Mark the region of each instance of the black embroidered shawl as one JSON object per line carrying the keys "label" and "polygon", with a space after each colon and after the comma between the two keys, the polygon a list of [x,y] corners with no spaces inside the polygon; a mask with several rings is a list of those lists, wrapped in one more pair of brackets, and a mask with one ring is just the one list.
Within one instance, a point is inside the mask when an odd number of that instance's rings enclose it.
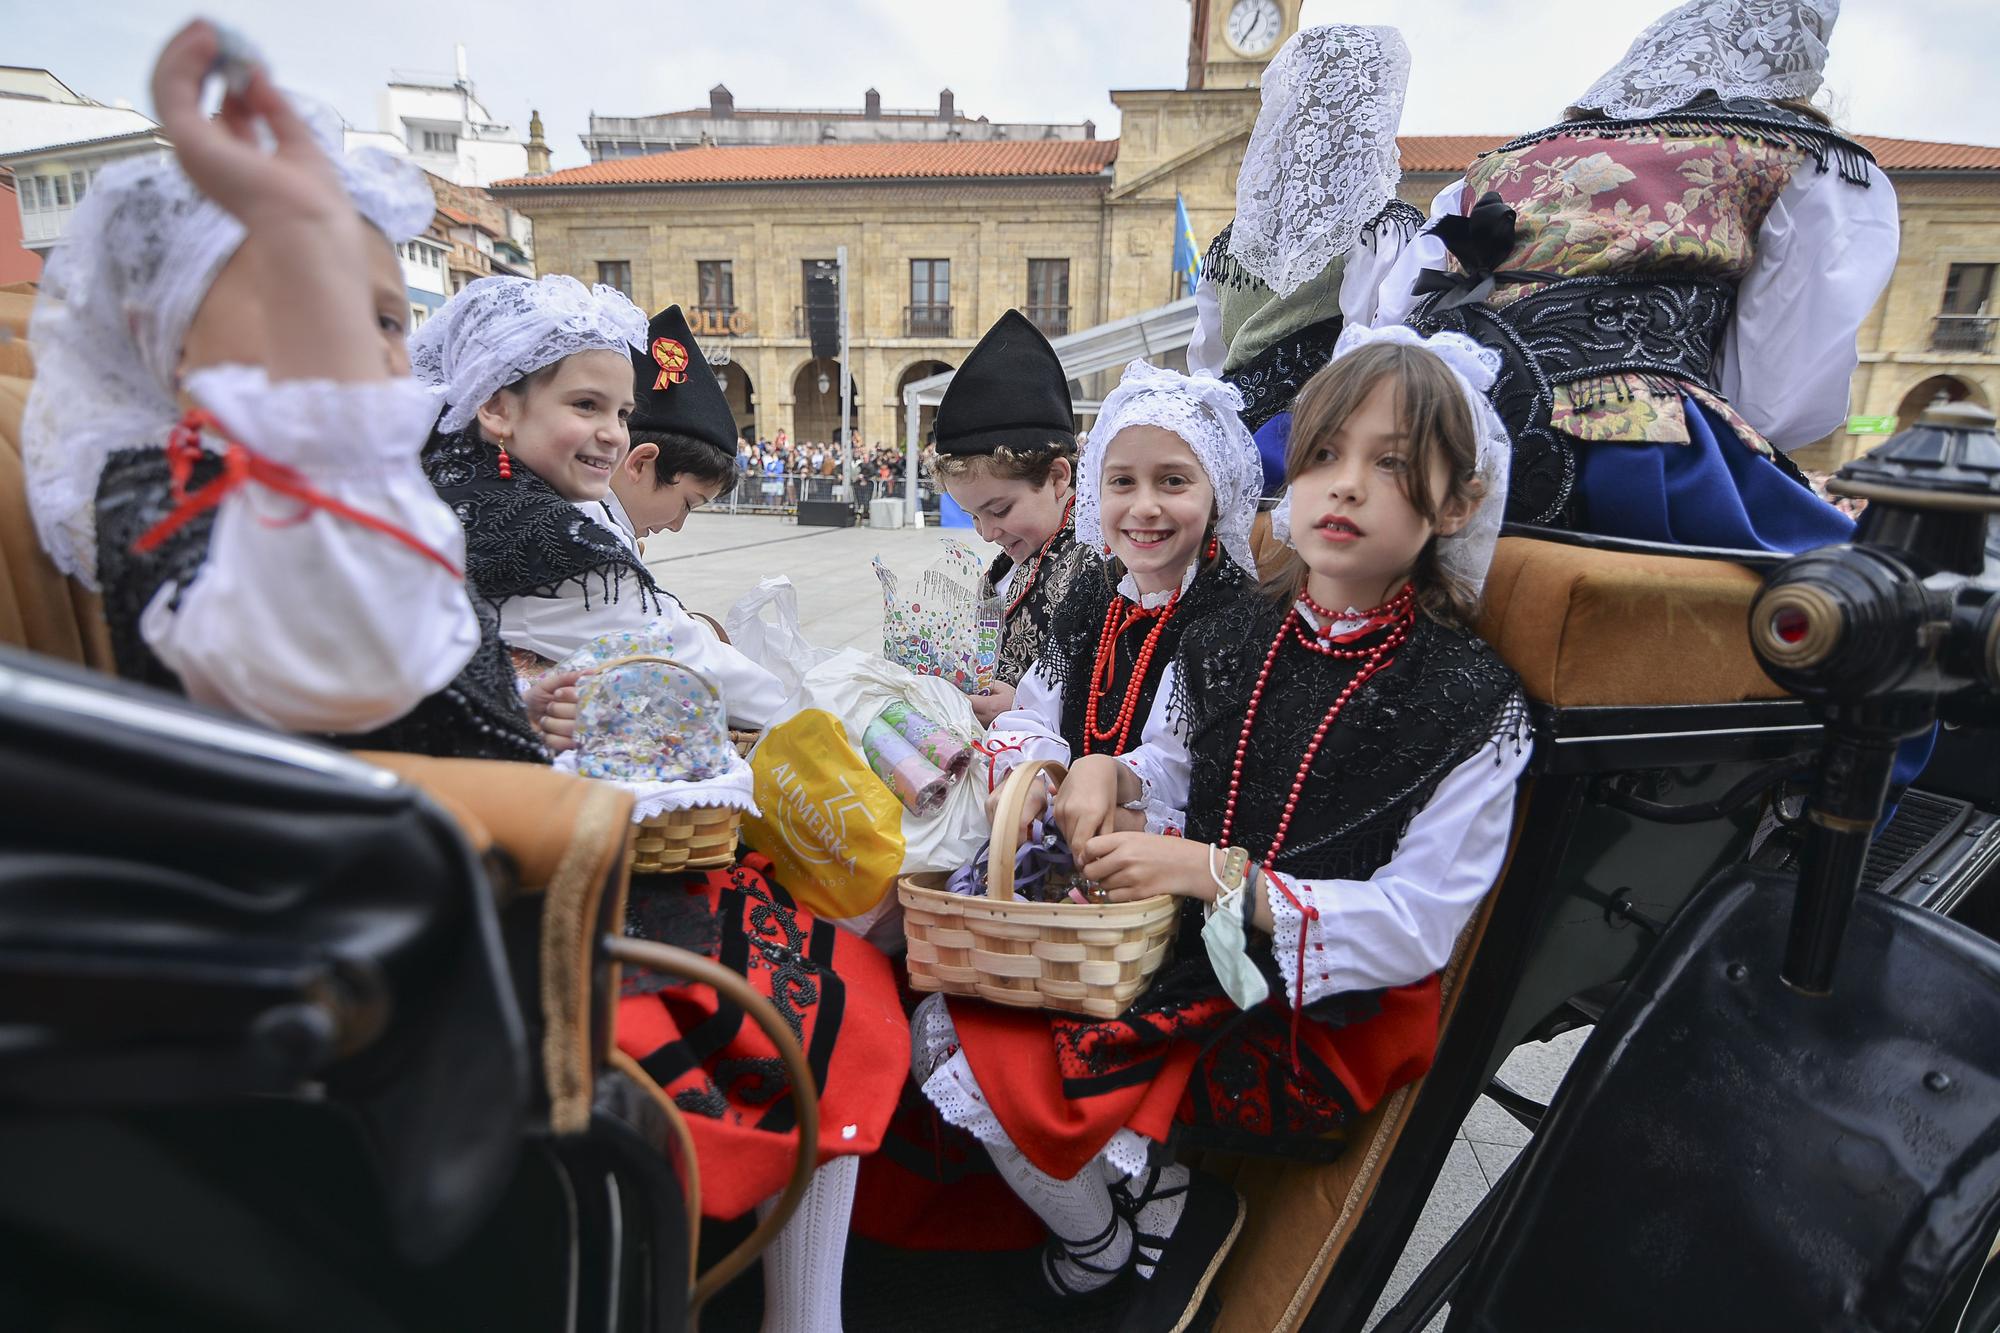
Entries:
{"label": "black embroidered shawl", "polygon": [[[1147,618],[1132,625],[1118,638],[1116,685],[1105,700],[1101,714],[1107,721],[1130,690],[1138,690],[1128,745],[1136,745],[1166,669],[1186,634],[1207,618],[1253,595],[1254,581],[1226,555],[1204,564],[1160,634],[1144,680],[1133,681],[1138,656],[1157,621]],[[1096,654],[1111,601],[1117,596],[1112,566],[1099,564],[1099,576],[1081,578],[1057,612],[1040,663],[1044,675],[1062,690],[1061,734],[1076,758],[1087,753],[1085,730],[1091,680],[1097,666]]]}
{"label": "black embroidered shawl", "polygon": [[[1039,659],[1056,613],[1076,589],[1099,578],[1100,561],[1096,555],[1075,542],[1073,519],[1057,533],[1037,569],[1033,560],[1028,562],[1035,581],[1024,594],[1018,586],[1009,590],[1007,601],[1019,600],[1003,625],[995,679],[1010,686],[1016,686]],[[995,590],[1014,564],[1004,553],[993,562],[986,574],[987,591]]]}
{"label": "black embroidered shawl", "polygon": [[[115,453],[104,467],[97,494],[98,567],[115,660],[121,676],[181,693],[181,682],[147,646],[139,628],[141,614],[165,584],[187,588],[206,559],[217,511],[210,510],[196,516],[150,553],[135,552],[134,543],[173,509],[171,477],[163,449],[141,448]],[[329,736],[324,739],[347,748],[388,750],[437,756],[547,762],[548,757],[523,708],[509,661],[498,637],[498,617],[491,607],[475,596],[471,602],[481,628],[481,644],[457,678],[396,721],[371,733]],[[190,490],[206,485],[220,472],[221,458],[210,453],[197,462],[189,482]],[[300,614],[311,615],[311,589],[300,589]]]}
{"label": "black embroidered shawl", "polygon": [[578,585],[587,603],[593,594],[614,603],[623,595],[638,595],[655,613],[664,609],[663,596],[649,570],[616,535],[563,497],[536,474],[516,462],[510,478],[500,477],[497,450],[479,437],[476,424],[452,435],[434,434],[424,453],[423,466],[433,485],[456,512],[467,534],[467,581],[495,608],[510,598],[558,595],[567,585]]}

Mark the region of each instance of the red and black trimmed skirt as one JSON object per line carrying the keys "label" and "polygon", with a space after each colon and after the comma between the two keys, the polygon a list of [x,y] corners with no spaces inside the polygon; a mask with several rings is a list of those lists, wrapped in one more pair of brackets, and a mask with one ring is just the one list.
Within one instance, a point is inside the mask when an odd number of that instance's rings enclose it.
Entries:
{"label": "red and black trimmed skirt", "polygon": [[[872,1153],[882,1141],[909,1068],[909,1034],[890,963],[864,939],[815,918],[770,877],[770,862],[750,853],[725,871],[635,880],[628,928],[638,935],[694,949],[742,975],[775,1006],[800,1042],[820,1088],[819,1160]],[[707,987],[629,970],[615,1023],[618,1047],[640,1062],[682,1110],[696,1145],[704,1216],[735,1217],[783,1189],[792,1168],[795,1113],[778,1053],[759,1027]]]}
{"label": "red and black trimmed skirt", "polygon": [[1205,966],[1184,961],[1163,972],[1147,995],[1117,1019],[1102,1021],[992,1006],[973,1000],[949,999],[952,1021],[979,1087],[1012,1141],[1039,1169],[1059,1179],[1072,1179],[1124,1127],[1156,1142],[1321,1160],[1339,1155],[1347,1126],[1393,1090],[1424,1075],[1436,1050],[1440,1004],[1438,977],[1396,989],[1338,997],[1312,1005],[1297,1024],[1281,993],[1246,1013],[1227,999]]}

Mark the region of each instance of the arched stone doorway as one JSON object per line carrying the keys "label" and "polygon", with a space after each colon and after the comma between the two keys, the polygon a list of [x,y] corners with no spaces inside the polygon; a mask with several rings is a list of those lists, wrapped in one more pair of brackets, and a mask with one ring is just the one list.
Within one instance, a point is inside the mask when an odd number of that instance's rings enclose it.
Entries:
{"label": "arched stone doorway", "polygon": [[739,434],[747,435],[754,441],[759,438],[754,384],[746,368],[733,360],[725,364],[712,367],[737,424]]}
{"label": "arched stone doorway", "polygon": [[1915,421],[1939,396],[1950,402],[1969,400],[1982,407],[1990,406],[1979,386],[1956,375],[1941,374],[1924,379],[1910,389],[1904,396],[1897,409],[1897,424],[1899,429],[1906,427]]}
{"label": "arched stone doorway", "polygon": [[[895,448],[903,448],[907,439],[907,419],[904,392],[908,384],[956,369],[951,364],[939,360],[920,360],[909,366],[898,378],[895,389]],[[920,446],[928,444],[936,412],[935,405],[925,404],[920,409],[917,438]]]}
{"label": "arched stone doorway", "polygon": [[[840,420],[840,364],[834,358],[816,358],[803,363],[793,376],[793,443],[812,442],[831,444],[835,442]],[[858,421],[861,390],[857,378],[852,391],[853,420]]]}

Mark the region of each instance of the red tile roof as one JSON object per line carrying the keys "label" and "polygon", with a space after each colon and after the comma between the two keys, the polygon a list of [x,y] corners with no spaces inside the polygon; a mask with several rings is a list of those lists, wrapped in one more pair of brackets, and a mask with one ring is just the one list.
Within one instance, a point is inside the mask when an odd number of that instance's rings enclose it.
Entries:
{"label": "red tile roof", "polygon": [[566,187],[573,186],[1000,177],[1095,176],[1114,163],[1118,146],[1116,140],[1036,140],[1010,141],[829,144],[806,146],[709,147],[604,161],[543,176],[498,182],[501,187]]}
{"label": "red tile roof", "polygon": [[[1086,177],[1100,174],[1116,162],[1118,140],[1037,140],[710,147],[608,160],[547,175],[498,182],[501,188],[750,183],[770,182],[1003,177]],[[2000,148],[1864,136],[1856,136],[1890,171],[1951,170],[2000,171]],[[1458,173],[1477,156],[1509,141],[1501,135],[1407,135],[1400,137],[1404,170],[1416,173]]]}

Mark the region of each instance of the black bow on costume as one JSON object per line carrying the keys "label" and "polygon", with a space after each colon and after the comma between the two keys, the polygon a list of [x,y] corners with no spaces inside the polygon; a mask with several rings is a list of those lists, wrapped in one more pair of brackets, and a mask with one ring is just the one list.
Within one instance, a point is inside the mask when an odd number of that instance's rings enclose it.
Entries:
{"label": "black bow on costume", "polygon": [[1513,250],[1516,239],[1516,213],[1497,192],[1489,191],[1481,197],[1468,215],[1443,217],[1428,230],[1442,240],[1463,271],[1424,270],[1415,284],[1415,294],[1441,293],[1432,309],[1434,314],[1488,299],[1498,282],[1528,282],[1556,280],[1562,275],[1532,270],[1514,270],[1497,268]]}

